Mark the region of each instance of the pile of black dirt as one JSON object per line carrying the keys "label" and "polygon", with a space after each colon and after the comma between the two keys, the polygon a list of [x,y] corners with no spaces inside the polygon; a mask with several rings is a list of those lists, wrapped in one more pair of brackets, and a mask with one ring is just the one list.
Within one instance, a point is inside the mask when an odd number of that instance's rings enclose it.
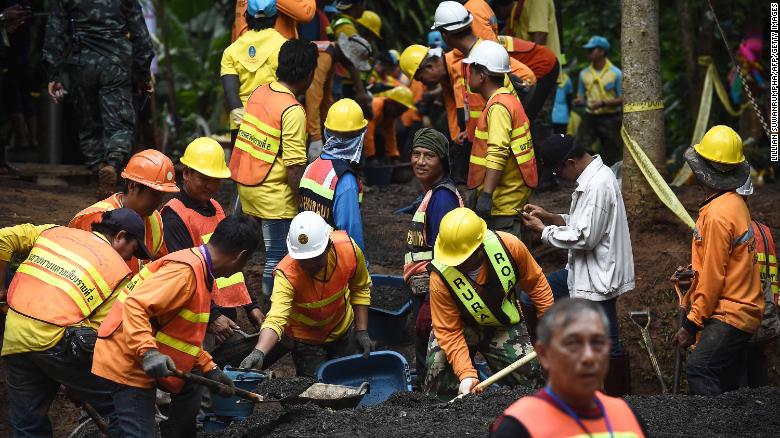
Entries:
{"label": "pile of black dirt", "polygon": [[254,392],[270,399],[277,400],[290,396],[296,396],[304,391],[317,381],[315,379],[306,377],[295,377],[291,378],[278,378],[266,379],[259,383]]}
{"label": "pile of black dirt", "polygon": [[409,302],[410,296],[406,289],[392,286],[373,286],[371,292],[371,307],[377,308],[390,311],[395,311],[399,309]]}

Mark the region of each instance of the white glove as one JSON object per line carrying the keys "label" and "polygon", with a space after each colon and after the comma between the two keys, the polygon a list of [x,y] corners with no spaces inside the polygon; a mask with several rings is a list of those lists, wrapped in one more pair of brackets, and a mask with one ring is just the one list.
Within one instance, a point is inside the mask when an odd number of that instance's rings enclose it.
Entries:
{"label": "white glove", "polygon": [[323,144],[322,140],[314,140],[309,143],[308,154],[307,153],[309,162],[311,162],[315,160],[322,154]]}
{"label": "white glove", "polygon": [[463,395],[471,393],[472,388],[478,384],[479,380],[475,378],[467,377],[462,380],[459,385],[458,391],[458,395]]}
{"label": "white glove", "polygon": [[244,114],[245,114],[245,109],[242,107],[238,107],[240,108],[235,108],[230,112],[231,118],[236,126],[238,126],[242,123]]}

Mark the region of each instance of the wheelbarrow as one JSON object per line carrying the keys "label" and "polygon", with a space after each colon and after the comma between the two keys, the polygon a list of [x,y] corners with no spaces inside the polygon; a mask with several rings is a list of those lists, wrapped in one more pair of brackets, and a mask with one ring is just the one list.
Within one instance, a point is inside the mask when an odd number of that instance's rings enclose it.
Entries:
{"label": "wheelbarrow", "polygon": [[371,385],[371,393],[361,400],[358,406],[371,406],[379,404],[385,401],[395,392],[408,392],[412,390],[411,381],[411,375],[408,364],[403,356],[393,351],[380,351],[370,353],[368,360],[359,354],[335,359],[322,363],[317,372],[317,379],[321,382],[331,384],[352,386],[367,382]]}
{"label": "wheelbarrow", "polygon": [[651,315],[648,309],[641,311],[630,311],[629,314],[631,321],[640,328],[645,348],[649,355],[651,362],[661,386],[662,393],[666,394],[668,392],[653,346],[653,344],[649,329],[651,321]]}

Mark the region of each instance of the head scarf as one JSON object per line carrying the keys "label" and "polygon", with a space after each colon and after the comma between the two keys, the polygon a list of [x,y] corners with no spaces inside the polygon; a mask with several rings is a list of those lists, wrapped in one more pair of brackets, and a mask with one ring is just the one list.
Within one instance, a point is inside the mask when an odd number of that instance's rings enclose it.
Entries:
{"label": "head scarf", "polygon": [[364,128],[359,135],[352,137],[341,137],[336,133],[325,128],[324,132],[326,140],[323,146],[323,152],[337,159],[341,159],[356,163],[360,161],[363,147],[363,143],[367,128]]}

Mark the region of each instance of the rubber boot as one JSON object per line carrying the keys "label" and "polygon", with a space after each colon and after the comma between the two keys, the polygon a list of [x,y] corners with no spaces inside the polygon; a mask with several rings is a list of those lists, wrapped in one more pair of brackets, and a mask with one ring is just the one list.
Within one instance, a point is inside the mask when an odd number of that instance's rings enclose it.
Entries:
{"label": "rubber boot", "polygon": [[99,199],[103,199],[115,193],[117,182],[117,171],[113,164],[105,164],[98,170],[98,190],[97,195]]}
{"label": "rubber boot", "polygon": [[628,354],[624,351],[618,356],[610,357],[609,364],[609,370],[604,382],[604,392],[608,395],[616,397],[621,397],[631,393],[630,374],[630,366]]}

